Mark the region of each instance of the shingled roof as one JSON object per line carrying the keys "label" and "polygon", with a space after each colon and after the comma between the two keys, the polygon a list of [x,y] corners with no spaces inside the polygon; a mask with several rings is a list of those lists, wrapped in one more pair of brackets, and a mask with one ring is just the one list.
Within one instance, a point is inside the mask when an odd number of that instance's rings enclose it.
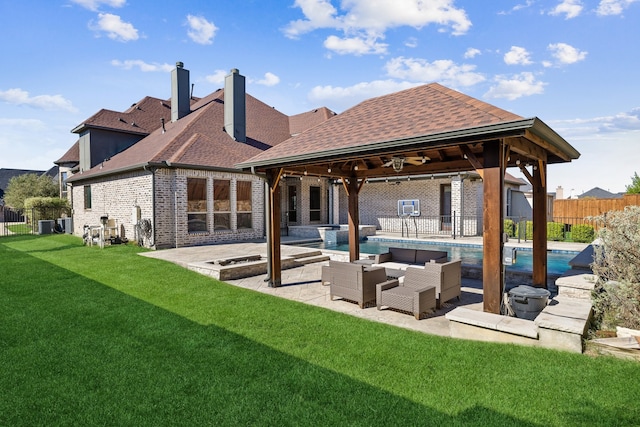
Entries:
{"label": "shingled roof", "polygon": [[236,166],[242,169],[263,172],[269,169],[282,168],[289,173],[307,172],[320,176],[352,176],[355,170],[358,177],[382,177],[395,174],[390,168],[392,157],[398,157],[408,161],[422,163],[420,167],[412,165],[403,169],[406,173],[442,173],[477,169],[482,163],[482,141],[510,138],[509,147],[519,153],[510,157],[510,167],[543,154],[548,163],[568,162],[579,157],[579,153],[554,131],[536,117],[525,118],[436,83],[431,83],[364,101],[331,119],[288,140],[279,145]]}
{"label": "shingled roof", "polygon": [[329,150],[347,149],[379,142],[397,140],[461,129],[522,119],[522,117],[445,87],[437,83],[431,83],[379,97],[368,99],[338,115],[333,119],[291,139],[277,148],[261,154],[251,159],[246,163],[256,163],[284,157],[325,152]]}
{"label": "shingled roof", "polygon": [[[69,180],[74,181],[107,174],[111,174],[142,167],[146,165],[183,167],[198,169],[232,169],[234,165],[277,145],[291,136],[290,117],[267,105],[246,93],[246,142],[235,141],[224,131],[224,89],[220,89],[194,103],[191,107],[191,113],[175,122],[166,121],[164,130],[159,128],[129,148],[90,170],[73,176]],[[318,114],[313,111],[298,115],[298,127],[303,128],[301,124],[314,125],[326,119],[329,114],[320,109],[324,113]]]}
{"label": "shingled roof", "polygon": [[[169,122],[171,118],[171,100],[164,100],[157,98],[148,96],[137,102],[132,104],[130,108],[122,112],[106,109],[102,109],[98,112],[77,126],[71,131],[78,134],[88,128],[97,128],[113,130],[130,133],[147,135],[160,127],[162,118]],[[192,105],[198,102],[200,98],[191,98]]]}

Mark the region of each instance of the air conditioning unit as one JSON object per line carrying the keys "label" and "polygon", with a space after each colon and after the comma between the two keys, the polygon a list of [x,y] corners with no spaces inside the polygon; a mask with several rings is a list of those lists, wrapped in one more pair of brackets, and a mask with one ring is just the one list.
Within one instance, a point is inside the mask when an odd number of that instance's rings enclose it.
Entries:
{"label": "air conditioning unit", "polygon": [[38,223],[38,234],[51,234],[54,232],[55,222],[52,220],[39,220]]}

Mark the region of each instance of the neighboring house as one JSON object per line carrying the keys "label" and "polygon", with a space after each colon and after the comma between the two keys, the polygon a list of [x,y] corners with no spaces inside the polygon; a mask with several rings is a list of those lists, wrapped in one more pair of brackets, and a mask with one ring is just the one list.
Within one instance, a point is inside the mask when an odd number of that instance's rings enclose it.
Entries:
{"label": "neighboring house", "polygon": [[[169,107],[163,100],[163,107],[171,112],[171,120],[166,120],[166,111],[159,115],[146,115],[151,124],[145,126],[140,118],[133,126],[129,117],[118,117],[125,113],[101,112],[73,130],[81,134],[78,143],[78,164],[64,160],[76,156],[71,151],[59,161],[78,172],[65,179],[71,190],[74,234],[81,235],[85,225],[99,225],[103,216],[115,220],[120,236],[140,241],[146,246],[158,248],[188,246],[262,238],[265,234],[265,184],[258,175],[237,170],[233,166],[289,138],[334,116],[330,110],[322,108],[290,117],[245,93],[245,79],[235,68],[225,79],[225,87],[197,100],[192,100],[189,91],[189,73],[179,62],[171,74],[172,100]],[[328,184],[326,180],[320,183],[312,178],[297,182],[301,194],[317,191],[309,188],[320,186],[319,196],[324,200]],[[147,108],[141,105],[130,108],[126,113],[137,114]],[[323,209],[317,222],[328,222],[328,209]],[[122,125],[115,132],[113,120],[116,116]]]}
{"label": "neighboring house", "polygon": [[613,199],[622,198],[625,193],[612,193],[598,187],[595,187],[582,194],[577,196],[578,199],[590,198],[597,199]]}

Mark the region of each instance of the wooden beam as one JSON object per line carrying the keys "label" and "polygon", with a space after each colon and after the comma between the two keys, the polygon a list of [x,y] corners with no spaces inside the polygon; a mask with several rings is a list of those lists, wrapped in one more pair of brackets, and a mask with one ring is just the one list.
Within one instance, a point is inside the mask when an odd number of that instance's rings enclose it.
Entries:
{"label": "wooden beam", "polygon": [[281,201],[280,180],[284,170],[280,169],[267,170],[267,181],[269,188],[269,202],[270,206],[269,225],[269,251],[270,257],[269,261],[270,267],[269,287],[277,287],[281,285],[281,237],[280,232]]}
{"label": "wooden beam", "polygon": [[533,170],[533,246],[532,250],[533,264],[533,271],[532,278],[533,286],[547,288],[547,191],[544,178],[546,175],[546,163],[542,162]]}
{"label": "wooden beam", "polygon": [[459,147],[461,151],[468,161],[469,161],[481,178],[483,178],[483,165],[480,161],[475,155],[472,151],[470,147],[466,145],[460,145]]}
{"label": "wooden beam", "polygon": [[359,187],[357,178],[354,176],[349,180],[347,193],[348,195],[348,218],[349,234],[348,232],[349,240],[349,256],[350,262],[354,262],[360,258],[359,247]]}
{"label": "wooden beam", "polygon": [[543,148],[529,140],[519,137],[509,137],[505,139],[505,143],[510,146],[510,150],[514,152],[522,155],[533,160],[547,160],[547,153]]}
{"label": "wooden beam", "polygon": [[[543,148],[544,150],[553,154],[565,161],[570,163],[571,158],[566,154],[540,137],[536,135],[529,130],[525,130],[525,138]],[[544,160],[547,161],[546,157]]]}
{"label": "wooden beam", "polygon": [[503,143],[499,141],[490,141],[485,143],[483,152],[484,162],[484,168],[483,189],[484,193],[483,208],[483,311],[492,313],[499,314],[502,298],[504,277],[502,264],[503,248],[503,233],[504,227],[503,223],[504,187],[504,166]]}
{"label": "wooden beam", "polygon": [[520,170],[527,179],[532,186],[534,185],[534,183],[533,178],[529,172],[523,164],[518,165],[518,166]]}

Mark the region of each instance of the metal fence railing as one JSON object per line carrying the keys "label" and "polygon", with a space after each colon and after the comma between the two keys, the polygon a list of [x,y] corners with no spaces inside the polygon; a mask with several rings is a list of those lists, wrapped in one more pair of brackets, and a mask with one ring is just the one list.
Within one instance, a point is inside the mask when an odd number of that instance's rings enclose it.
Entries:
{"label": "metal fence railing", "polygon": [[16,209],[4,206],[0,208],[0,236],[4,236],[20,234],[41,234],[64,233],[73,233],[71,220],[63,209],[59,208],[46,208]]}
{"label": "metal fence railing", "polygon": [[464,236],[479,236],[482,232],[482,226],[481,217],[475,216],[461,216],[456,214],[448,216],[376,216],[374,222],[377,228],[383,232],[394,233],[399,233],[403,236],[412,237],[439,236],[453,237],[454,238]]}
{"label": "metal fence railing", "polygon": [[[380,216],[370,219],[364,219],[368,224],[373,222],[380,231],[388,233],[399,234],[404,237],[421,238],[432,236],[437,237],[466,237],[481,236],[483,227],[482,216],[476,215],[461,216],[456,214],[449,216]],[[591,239],[597,231],[598,225],[594,220],[587,218],[554,218],[546,223],[548,240],[571,241],[579,241]],[[533,240],[533,223],[530,218],[522,217],[504,217],[504,231],[508,237],[522,241]]]}

